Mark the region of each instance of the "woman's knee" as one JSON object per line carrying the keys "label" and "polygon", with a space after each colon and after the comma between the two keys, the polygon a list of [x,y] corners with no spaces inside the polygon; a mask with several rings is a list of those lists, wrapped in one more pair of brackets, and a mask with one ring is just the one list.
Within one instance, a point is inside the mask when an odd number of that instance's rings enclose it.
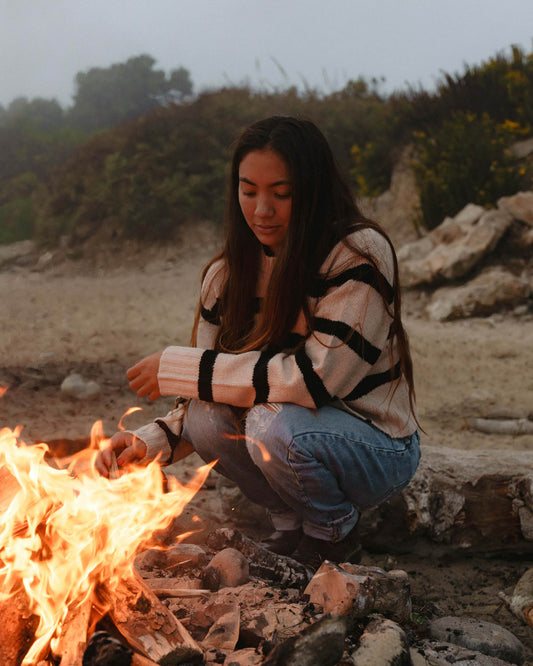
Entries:
{"label": "woman's knee", "polygon": [[220,456],[224,443],[237,436],[237,426],[235,416],[230,406],[224,404],[207,402],[191,399],[185,416],[182,437],[189,442],[204,460],[212,460]]}
{"label": "woman's knee", "polygon": [[245,427],[246,443],[251,458],[258,467],[262,468],[274,457],[278,459],[286,459],[286,452],[292,440],[290,432],[284,425],[286,419],[284,418],[291,406],[281,403],[265,403],[257,405],[250,409],[247,415]]}

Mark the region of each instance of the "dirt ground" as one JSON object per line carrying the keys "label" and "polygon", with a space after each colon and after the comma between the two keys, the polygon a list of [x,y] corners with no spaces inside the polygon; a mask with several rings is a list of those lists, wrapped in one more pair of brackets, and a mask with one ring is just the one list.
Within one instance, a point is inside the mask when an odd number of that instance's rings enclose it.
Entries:
{"label": "dirt ground", "polygon": [[[45,441],[57,445],[61,442],[86,441],[94,421],[101,420],[108,436],[117,430],[120,419],[129,407],[138,406],[143,410],[126,417],[125,426],[131,429],[167,412],[173,401],[165,398],[153,404],[131,393],[124,372],[138,359],[169,344],[187,344],[199,289],[201,268],[218,247],[218,237],[210,225],[202,225],[189,239],[165,248],[142,250],[137,247],[110,247],[104,252],[85,249],[80,258],[66,258],[65,251],[42,257],[39,265],[16,265],[0,270],[0,385],[8,389],[0,400],[0,427],[23,426],[22,437],[27,442]],[[533,390],[533,315],[497,315],[484,319],[472,319],[449,323],[434,323],[424,316],[427,294],[406,292],[404,300],[405,319],[414,358],[419,415],[424,429],[422,447],[452,447],[458,450],[477,449],[533,451],[533,435],[511,436],[481,434],[469,429],[465,421],[498,406],[531,411]],[[533,631],[511,615],[497,593],[511,593],[518,579],[533,563],[522,558],[493,559],[480,557],[444,559],[403,555],[394,557],[392,564],[409,572],[413,596],[450,614],[467,615],[497,623],[511,630],[526,646],[529,664],[533,664]],[[60,390],[61,381],[73,371],[100,384],[100,393],[90,401],[67,398]],[[364,563],[392,566],[385,555],[366,554]]]}

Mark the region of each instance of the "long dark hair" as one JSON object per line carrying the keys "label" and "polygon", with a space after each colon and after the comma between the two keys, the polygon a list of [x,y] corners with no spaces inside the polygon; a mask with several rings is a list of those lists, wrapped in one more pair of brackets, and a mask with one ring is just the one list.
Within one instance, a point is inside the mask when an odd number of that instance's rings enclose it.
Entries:
{"label": "long dark hair", "polygon": [[[412,365],[407,338],[401,322],[401,304],[397,260],[391,241],[381,226],[365,217],[358,208],[350,190],[336,163],[328,142],[314,123],[308,120],[286,116],[273,116],[254,123],[241,134],[234,147],[225,209],[225,243],[221,252],[211,260],[204,270],[203,277],[214,262],[223,258],[227,276],[219,301],[220,327],[215,346],[218,351],[237,353],[267,347],[273,350],[281,349],[297,321],[299,313],[303,311],[310,332],[313,326],[307,298],[314,290],[319,270],[329,253],[338,242],[343,241],[348,245],[347,235],[356,230],[371,228],[383,235],[389,242],[394,260],[394,295],[392,307],[388,305],[385,280],[381,279],[382,298],[392,317],[391,342],[396,337],[403,372],[414,396]],[[261,254],[264,250],[247,224],[240,207],[238,196],[240,163],[249,152],[266,149],[273,150],[283,159],[289,170],[292,194],[291,217],[286,237],[278,252],[259,318],[254,318],[254,307]],[[375,258],[360,248],[349,246],[372,265],[380,277]],[[192,334],[194,343],[199,316],[198,312]]]}

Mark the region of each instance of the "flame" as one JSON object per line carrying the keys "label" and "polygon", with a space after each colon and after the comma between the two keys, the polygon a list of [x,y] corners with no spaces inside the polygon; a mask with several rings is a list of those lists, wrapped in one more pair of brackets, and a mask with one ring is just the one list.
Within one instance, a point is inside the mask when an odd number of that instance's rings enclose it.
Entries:
{"label": "flame", "polygon": [[8,389],[8,387],[0,386],[0,398],[5,394]]}
{"label": "flame", "polygon": [[97,421],[91,433],[92,447],[71,458],[66,466],[48,464],[44,457],[50,453],[46,443],[27,445],[19,439],[20,429],[12,430],[5,428],[0,430],[0,580],[0,601],[4,601],[25,590],[31,612],[39,617],[35,640],[22,663],[26,665],[34,664],[45,657],[49,648],[60,633],[62,623],[70,612],[90,600],[96,603],[98,586],[102,584],[112,593],[122,578],[132,574],[134,556],[139,550],[148,546],[153,533],[168,526],[201,487],[212,465],[206,465],[198,469],[193,479],[184,486],[171,476],[166,493],[163,488],[163,476],[156,460],[144,467],[131,465],[128,473],[113,481],[98,475],[93,464],[100,445],[106,441],[102,434],[101,423]]}
{"label": "flame", "polygon": [[260,450],[263,461],[268,462],[271,460],[271,455],[265,446],[261,441],[251,437],[247,435],[234,435],[228,434],[225,436],[232,440],[239,441],[243,441],[244,444],[248,445],[257,446]]}
{"label": "flame", "polygon": [[126,428],[123,425],[123,420],[132,413],[136,412],[137,411],[142,411],[142,407],[130,407],[121,418],[118,425],[118,429],[122,431]]}

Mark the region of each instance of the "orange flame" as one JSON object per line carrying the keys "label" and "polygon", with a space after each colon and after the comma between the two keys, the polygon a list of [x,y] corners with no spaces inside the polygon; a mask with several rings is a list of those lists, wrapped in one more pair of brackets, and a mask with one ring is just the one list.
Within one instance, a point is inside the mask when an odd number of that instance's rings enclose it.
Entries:
{"label": "orange flame", "polygon": [[[163,489],[163,474],[155,461],[145,467],[131,466],[130,472],[113,481],[99,476],[93,467],[98,445],[73,457],[67,467],[53,468],[43,459],[48,452],[47,444],[27,445],[19,439],[20,430],[4,428],[0,431],[0,479],[4,492],[0,499],[0,600],[5,601],[24,589],[28,597],[31,612],[40,617],[35,640],[22,663],[28,665],[37,663],[54,642],[68,613],[90,599],[94,600],[96,587],[103,582],[111,593],[122,578],[132,574],[134,556],[141,549],[148,546],[152,533],[168,526],[201,487],[212,466],[207,465],[198,469],[194,478],[184,486],[171,476],[166,494]],[[101,433],[101,425],[95,425],[91,434],[96,443]]]}
{"label": "orange flame", "polygon": [[225,436],[233,440],[238,441],[242,440],[243,445],[251,444],[256,446],[259,448],[262,457],[265,462],[271,461],[271,455],[264,445],[261,441],[251,437],[247,435],[229,435],[229,434]]}
{"label": "orange flame", "polygon": [[0,398],[7,392],[8,388],[9,387],[0,386]]}
{"label": "orange flame", "polygon": [[118,429],[122,431],[126,428],[123,425],[123,420],[129,415],[137,411],[142,411],[142,407],[130,407],[121,418],[118,425]]}

